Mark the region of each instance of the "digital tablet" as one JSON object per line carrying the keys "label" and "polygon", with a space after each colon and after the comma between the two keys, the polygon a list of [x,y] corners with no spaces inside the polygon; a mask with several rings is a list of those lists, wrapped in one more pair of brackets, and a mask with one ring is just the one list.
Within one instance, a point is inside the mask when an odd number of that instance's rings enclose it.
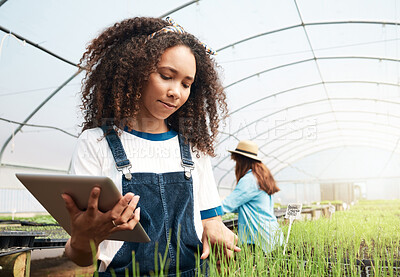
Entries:
{"label": "digital tablet", "polygon": [[[101,188],[101,192],[99,198],[98,209],[103,212],[111,210],[120,199],[121,194],[111,179],[103,176],[58,175],[31,174],[21,173],[17,173],[16,176],[29,191],[68,233],[71,234],[71,226],[70,217],[61,194],[65,193],[71,196],[80,210],[86,210],[90,193],[93,187],[97,186]],[[111,234],[108,239],[135,242],[148,242],[151,240],[139,222],[133,230],[122,230]]]}

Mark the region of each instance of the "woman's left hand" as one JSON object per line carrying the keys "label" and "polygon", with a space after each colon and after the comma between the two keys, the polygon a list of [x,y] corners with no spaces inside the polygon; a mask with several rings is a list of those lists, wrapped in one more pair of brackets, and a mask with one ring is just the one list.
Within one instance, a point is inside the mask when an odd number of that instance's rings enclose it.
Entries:
{"label": "woman's left hand", "polygon": [[203,251],[200,259],[205,259],[209,256],[210,252],[210,246],[217,245],[222,248],[224,253],[226,257],[232,258],[235,252],[240,252],[241,250],[237,245],[238,237],[229,229],[225,225],[222,221],[222,217],[219,216],[203,220],[202,219],[203,227],[203,236],[202,234]]}

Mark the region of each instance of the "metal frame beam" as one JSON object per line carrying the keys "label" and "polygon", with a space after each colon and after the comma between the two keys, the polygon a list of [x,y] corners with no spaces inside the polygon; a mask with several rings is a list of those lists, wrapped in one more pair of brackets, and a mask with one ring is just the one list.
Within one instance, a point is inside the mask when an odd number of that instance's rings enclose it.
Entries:
{"label": "metal frame beam", "polygon": [[[287,67],[289,67],[304,63],[316,61],[314,60],[342,60],[351,59],[372,60],[381,61],[396,62],[400,62],[400,60],[398,59],[394,59],[381,57],[363,56],[328,56],[326,57],[319,57],[301,60],[290,63],[285,64],[270,68],[265,69],[261,71],[254,73],[236,81],[231,83],[224,87],[226,89],[242,82],[255,77],[259,77],[259,76],[272,71]],[[399,84],[396,85],[399,86]]]}
{"label": "metal frame beam", "polygon": [[[273,112],[263,116],[247,124],[241,128],[237,130],[231,134],[227,134],[227,137],[223,139],[215,145],[219,145],[225,141],[231,136],[235,136],[237,134],[242,130],[256,123],[261,120],[280,113],[283,112],[296,108],[304,106],[309,105],[325,102],[338,101],[369,101],[385,103],[390,104],[400,105],[400,102],[396,102],[394,101],[376,98],[363,98],[353,97],[350,97],[346,98],[341,98],[319,99],[306,102],[304,102],[287,107]],[[312,85],[307,85],[310,86],[315,86],[315,84],[310,84]],[[293,89],[297,89],[299,88],[295,88]],[[304,88],[304,85],[303,87],[300,88]],[[265,100],[266,98],[262,99]]]}
{"label": "metal frame beam", "polygon": [[222,51],[226,49],[237,45],[245,42],[265,36],[272,34],[281,32],[297,28],[312,26],[334,25],[351,24],[363,24],[380,25],[384,25],[399,26],[399,22],[379,21],[330,21],[328,22],[321,22],[307,23],[292,25],[290,26],[261,33],[236,41],[220,48],[216,50],[218,51]]}
{"label": "metal frame beam", "polygon": [[[387,151],[391,151],[390,148],[386,148],[381,146],[374,145],[366,143],[364,144],[360,144],[357,139],[357,141],[353,143],[355,144],[340,145],[336,144],[332,145],[326,144],[321,144],[321,149],[318,149],[309,153],[302,158],[322,151],[339,148],[359,147],[361,146],[364,147],[368,147],[376,149],[381,149]],[[225,174],[219,180],[217,184],[218,189],[221,189],[232,190],[235,183],[235,180],[232,181],[230,187],[221,185],[222,179],[226,177],[227,176],[233,176],[233,174]],[[315,178],[310,178],[312,179],[307,179],[307,183],[317,183],[324,180],[325,179]],[[275,175],[276,175],[282,170],[287,167],[284,167],[273,173]],[[340,141],[341,140],[337,138],[336,137],[334,142]],[[277,182],[280,182],[282,180],[276,179]],[[308,148],[312,150],[313,147]],[[231,169],[229,172],[229,173],[233,170]],[[353,138],[356,139],[358,138]]]}
{"label": "metal frame beam", "polygon": [[[316,147],[320,145],[324,145],[326,143],[325,139],[329,139],[332,137],[327,137],[325,138],[318,138],[319,144],[317,144],[313,141],[310,140],[305,143],[293,147],[278,155],[274,154],[274,157],[270,154],[275,152],[275,149],[267,153],[264,153],[265,156],[276,160],[278,159],[277,165],[281,164],[286,163],[285,167],[290,166],[291,163],[287,161],[281,162],[286,159],[281,157],[291,151],[308,144],[311,142],[314,144],[311,147]],[[382,148],[382,141],[390,141],[377,137],[371,136],[371,134],[377,134],[375,133],[371,133],[371,129],[361,128],[344,128],[340,130],[346,131],[348,130],[352,131],[356,130],[357,131],[362,131],[367,133],[367,137],[377,141],[377,144],[372,144],[369,146],[376,148]],[[225,174],[221,176],[218,182],[218,186],[224,177],[225,178],[233,169],[232,167],[231,169],[227,170]],[[359,136],[344,134],[342,134],[342,138],[347,137],[357,139],[359,142],[360,140]],[[294,140],[287,143],[276,148],[285,149],[289,145],[297,141]],[[330,133],[339,131],[336,129],[331,129],[329,130],[325,130],[320,132],[319,134]],[[261,153],[263,153],[263,149],[269,142],[259,147]],[[328,121],[330,122],[319,123],[322,124],[332,124],[337,122],[335,121]],[[275,171],[276,166],[269,166],[272,173]],[[367,121],[351,121],[357,123],[361,122],[364,123],[371,123]],[[390,132],[380,132],[381,134],[384,133],[388,135],[394,135]],[[391,148],[388,145],[388,148],[383,148],[389,152]],[[346,122],[351,122],[349,121],[339,121],[339,123]],[[390,126],[397,129],[399,128],[396,126]],[[290,157],[295,157],[295,155],[291,154]],[[300,156],[301,157],[295,160],[298,160],[305,156]],[[335,140],[338,140],[337,137],[334,137]],[[295,154],[302,152],[303,151],[299,151]],[[279,160],[277,157],[275,156],[279,156]],[[228,157],[226,157],[222,160],[224,160]],[[321,140],[323,141],[321,144]],[[342,146],[348,146],[347,145]]]}
{"label": "metal frame beam", "polygon": [[2,164],[2,160],[4,152],[7,146],[12,139],[22,128],[41,108],[67,84],[78,75],[79,75],[82,70],[83,69],[80,69],[76,72],[70,77],[60,86],[55,90],[39,105],[31,113],[16,129],[8,138],[3,145],[0,152],[0,167]]}
{"label": "metal frame beam", "polygon": [[[335,144],[337,146],[341,146],[335,142],[339,141],[338,137],[334,137],[333,139],[327,138],[325,142],[317,145],[312,145],[304,149],[301,149],[294,154],[302,153],[304,154],[300,156],[296,156],[299,158],[291,159],[290,159],[289,163],[294,163],[301,159],[306,157],[312,154],[326,150],[326,147],[331,143]],[[361,146],[368,147],[376,149],[381,149],[390,152],[390,146],[389,148],[382,145],[375,144],[371,144],[367,142],[363,143],[360,142],[360,138],[358,137],[354,137],[355,142],[353,143],[349,143],[345,145],[342,146],[347,147],[359,147]],[[277,166],[275,166],[274,169],[274,174],[276,175],[282,170],[288,166],[284,166],[276,170]],[[378,137],[377,142],[381,141]]]}
{"label": "metal frame beam", "polygon": [[[362,137],[357,136],[359,135],[352,135],[347,133],[341,134],[345,137],[350,137],[354,136],[356,138],[360,141],[367,138],[376,141],[376,147],[383,144],[381,142],[388,142],[387,146],[392,146],[396,144],[396,141],[384,138],[379,135],[383,135],[395,137],[397,140],[398,136],[394,136],[389,132],[381,132],[377,136],[377,133],[371,133],[371,130],[368,128],[343,128],[342,131],[351,131],[364,132],[367,134]],[[285,147],[295,143],[297,141],[292,141],[280,147],[283,149],[287,149],[283,152],[275,154],[275,149],[265,154],[268,157],[272,155],[270,154],[274,152],[274,156],[278,156],[285,161],[286,156],[288,157],[292,157],[297,159],[297,154],[302,152],[300,151],[293,153],[291,152],[311,143],[313,148],[323,144],[326,140],[331,137],[321,137],[317,140],[313,140],[303,141],[303,143],[295,145],[289,149],[285,148]],[[319,134],[328,134],[337,132],[337,129],[331,129],[329,130],[325,130],[320,132]],[[271,170],[275,170],[275,166],[271,166]],[[305,156],[300,155],[299,160]],[[333,121],[327,123],[331,124]],[[374,134],[375,136],[371,135]]]}
{"label": "metal frame beam", "polygon": [[[369,115],[370,114],[382,116],[387,116],[395,118],[400,119],[400,115],[396,115],[390,114],[380,113],[369,111],[362,111],[348,110],[344,111],[340,110],[342,111],[335,111],[338,113],[348,113],[361,114],[365,114]],[[278,128],[284,127],[284,126],[293,122],[295,120],[290,120],[292,121],[286,121],[283,123],[270,128],[264,132],[262,132],[253,137],[252,137],[248,139],[254,140],[268,132],[269,132]],[[286,136],[290,135],[299,130],[292,130],[292,131],[281,135],[277,137],[272,140],[267,140],[269,141],[265,144],[261,145],[259,148],[261,149],[270,144],[280,139],[285,136]],[[308,115],[294,119],[297,120],[305,120],[312,117],[315,117],[323,115],[328,115],[332,112],[329,111],[325,111],[327,112],[316,113],[312,113]],[[225,159],[226,161],[227,157],[223,157],[225,158],[220,159],[218,163],[213,166],[213,168],[218,168],[219,164],[221,164]],[[375,131],[372,128],[371,131]],[[395,128],[399,128],[400,126],[399,126]],[[341,121],[339,120],[339,122],[343,122]]]}

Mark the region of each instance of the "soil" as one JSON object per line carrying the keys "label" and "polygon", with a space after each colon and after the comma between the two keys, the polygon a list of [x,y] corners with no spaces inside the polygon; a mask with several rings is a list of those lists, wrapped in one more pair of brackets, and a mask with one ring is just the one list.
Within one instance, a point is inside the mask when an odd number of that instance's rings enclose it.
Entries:
{"label": "soil", "polygon": [[33,277],[47,277],[45,276],[52,277],[76,277],[74,276],[86,277],[93,276],[94,271],[93,266],[85,267],[80,267],[75,264],[64,256],[60,256],[62,257],[49,258],[31,261],[30,276]]}

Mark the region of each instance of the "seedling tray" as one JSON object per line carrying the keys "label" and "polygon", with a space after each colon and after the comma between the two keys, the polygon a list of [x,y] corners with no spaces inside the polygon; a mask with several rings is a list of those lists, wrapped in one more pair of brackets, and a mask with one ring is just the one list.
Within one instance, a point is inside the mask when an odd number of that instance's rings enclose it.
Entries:
{"label": "seedling tray", "polygon": [[34,241],[33,247],[42,249],[45,248],[60,248],[64,247],[68,239],[58,239],[40,238],[36,238]]}
{"label": "seedling tray", "polygon": [[[10,248],[4,249],[0,249],[0,257],[3,256],[5,256],[21,252],[29,251],[33,249],[34,248],[28,247],[12,247]],[[1,274],[0,276],[2,276]]]}
{"label": "seedling tray", "polygon": [[32,247],[36,236],[42,236],[46,235],[42,232],[38,232],[16,231],[1,231],[0,234],[0,249],[6,249],[16,247]]}

